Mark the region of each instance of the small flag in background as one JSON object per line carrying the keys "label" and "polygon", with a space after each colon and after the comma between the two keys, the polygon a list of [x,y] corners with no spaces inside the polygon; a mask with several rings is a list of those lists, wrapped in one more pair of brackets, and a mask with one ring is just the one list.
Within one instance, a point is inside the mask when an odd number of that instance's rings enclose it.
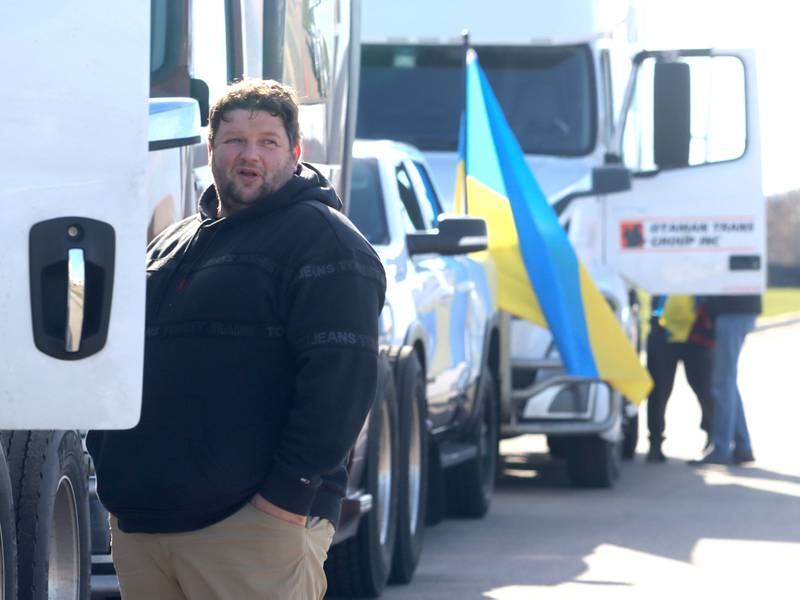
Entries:
{"label": "small flag in background", "polygon": [[606,301],[577,257],[562,227],[525,161],[524,155],[506,120],[473,50],[469,50],[467,59],[466,110],[459,143],[461,158],[456,189],[456,210],[464,209],[467,214],[482,217],[487,221],[489,232],[489,249],[497,270],[498,304],[501,309],[532,322],[549,328],[567,370],[571,375],[605,380],[630,400],[637,402],[644,398],[652,387],[651,379]]}

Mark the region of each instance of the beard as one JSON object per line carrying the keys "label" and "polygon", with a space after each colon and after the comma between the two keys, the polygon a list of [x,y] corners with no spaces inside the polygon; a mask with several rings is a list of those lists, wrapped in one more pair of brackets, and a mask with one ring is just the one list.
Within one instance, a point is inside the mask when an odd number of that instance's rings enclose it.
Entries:
{"label": "beard", "polygon": [[283,187],[290,180],[296,169],[296,165],[292,161],[288,161],[269,173],[265,173],[261,179],[261,183],[255,191],[243,190],[237,182],[234,176],[221,172],[216,165],[212,163],[212,173],[219,202],[219,216],[229,216],[244,209],[267,200],[272,195]]}

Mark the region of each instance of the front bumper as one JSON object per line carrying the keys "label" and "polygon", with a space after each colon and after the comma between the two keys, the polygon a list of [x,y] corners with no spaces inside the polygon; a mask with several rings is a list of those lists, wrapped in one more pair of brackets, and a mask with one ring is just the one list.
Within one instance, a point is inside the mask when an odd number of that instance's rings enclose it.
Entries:
{"label": "front bumper", "polygon": [[[565,435],[602,434],[615,427],[619,420],[623,407],[622,397],[609,386],[607,382],[598,379],[575,377],[563,374],[563,366],[560,361],[547,359],[524,361],[517,359],[512,362],[512,384],[510,392],[509,405],[505,407],[501,433],[504,437],[527,434]],[[529,381],[519,375],[525,371],[534,372],[534,377]]]}

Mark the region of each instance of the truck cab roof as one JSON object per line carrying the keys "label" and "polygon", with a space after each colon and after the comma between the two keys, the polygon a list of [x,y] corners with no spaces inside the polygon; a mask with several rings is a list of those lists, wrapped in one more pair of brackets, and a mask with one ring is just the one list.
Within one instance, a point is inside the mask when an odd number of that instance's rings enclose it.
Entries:
{"label": "truck cab roof", "polygon": [[391,17],[387,19],[384,4],[377,2],[364,2],[362,34],[364,43],[460,44],[462,30],[469,30],[471,44],[488,45],[542,45],[571,44],[589,41],[604,37],[628,18],[632,9],[631,0],[563,0],[557,3],[536,2],[530,3],[517,0],[495,0],[490,11],[482,2],[462,2],[455,0],[446,0],[438,2],[405,2],[401,8],[393,7]]}

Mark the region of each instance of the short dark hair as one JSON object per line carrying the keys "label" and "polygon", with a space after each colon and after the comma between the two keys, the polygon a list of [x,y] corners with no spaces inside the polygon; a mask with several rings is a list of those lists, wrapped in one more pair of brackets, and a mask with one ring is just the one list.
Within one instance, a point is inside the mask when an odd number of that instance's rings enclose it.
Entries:
{"label": "short dark hair", "polygon": [[209,143],[213,146],[214,138],[221,122],[227,112],[237,109],[242,109],[254,111],[265,111],[282,119],[290,144],[290,148],[294,148],[301,140],[298,117],[298,100],[296,92],[290,87],[273,80],[265,80],[251,79],[238,82],[230,86],[225,94],[214,103],[210,110],[209,117],[209,130],[208,135]]}

